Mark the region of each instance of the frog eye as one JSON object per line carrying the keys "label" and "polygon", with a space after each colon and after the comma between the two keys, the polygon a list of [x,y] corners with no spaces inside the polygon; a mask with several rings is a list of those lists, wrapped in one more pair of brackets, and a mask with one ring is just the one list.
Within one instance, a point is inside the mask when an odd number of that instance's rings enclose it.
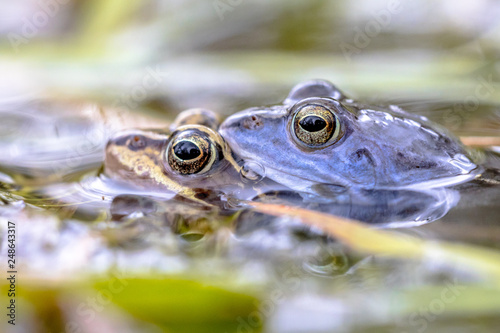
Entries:
{"label": "frog eye", "polygon": [[298,109],[295,114],[292,121],[292,129],[294,137],[297,140],[301,143],[314,148],[323,146],[328,143],[332,143],[337,141],[341,138],[340,123],[338,117],[328,108],[322,105],[314,104],[305,104]]}
{"label": "frog eye", "polygon": [[173,171],[182,175],[198,174],[202,174],[210,170],[218,156],[217,146],[210,136],[203,132],[193,129],[187,129],[185,130],[181,130],[174,134],[172,139],[167,146],[166,157],[168,164]]}

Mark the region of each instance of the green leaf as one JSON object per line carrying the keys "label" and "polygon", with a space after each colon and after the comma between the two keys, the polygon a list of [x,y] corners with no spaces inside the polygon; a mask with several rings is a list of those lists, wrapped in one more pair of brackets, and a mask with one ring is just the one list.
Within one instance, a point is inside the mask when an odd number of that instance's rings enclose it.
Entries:
{"label": "green leaf", "polygon": [[[172,279],[137,278],[137,279],[120,279],[124,287],[121,291],[113,294],[112,299],[115,304],[124,309],[136,318],[153,323],[163,328],[177,332],[234,332],[239,329],[245,331],[260,331],[261,322],[256,324],[255,320],[259,303],[256,299],[250,296],[229,291],[195,281]],[[113,281],[109,280],[96,283],[95,288],[101,291],[111,289],[110,286]]]}

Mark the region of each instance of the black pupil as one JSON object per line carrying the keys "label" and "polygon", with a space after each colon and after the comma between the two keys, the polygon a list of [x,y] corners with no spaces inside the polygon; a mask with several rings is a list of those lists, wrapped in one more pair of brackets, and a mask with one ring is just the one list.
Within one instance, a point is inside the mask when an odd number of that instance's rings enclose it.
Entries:
{"label": "black pupil", "polygon": [[193,143],[189,141],[181,141],[174,146],[174,152],[177,157],[183,160],[189,160],[197,158],[201,153],[200,149]]}
{"label": "black pupil", "polygon": [[316,132],[321,130],[325,128],[327,124],[326,124],[325,120],[320,117],[312,115],[311,116],[307,116],[302,119],[299,123],[301,127],[305,130],[309,132]]}

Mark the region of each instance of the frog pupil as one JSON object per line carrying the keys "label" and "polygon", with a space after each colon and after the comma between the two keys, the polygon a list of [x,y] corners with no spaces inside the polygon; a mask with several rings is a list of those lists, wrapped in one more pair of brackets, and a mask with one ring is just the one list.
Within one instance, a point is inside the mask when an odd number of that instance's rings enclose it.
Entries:
{"label": "frog pupil", "polygon": [[174,152],[176,156],[182,160],[189,160],[194,159],[200,156],[201,152],[199,148],[193,143],[189,141],[181,141],[174,146]]}
{"label": "frog pupil", "polygon": [[327,124],[325,120],[320,117],[316,116],[308,116],[301,119],[299,123],[301,127],[305,130],[309,132],[317,132],[325,128]]}

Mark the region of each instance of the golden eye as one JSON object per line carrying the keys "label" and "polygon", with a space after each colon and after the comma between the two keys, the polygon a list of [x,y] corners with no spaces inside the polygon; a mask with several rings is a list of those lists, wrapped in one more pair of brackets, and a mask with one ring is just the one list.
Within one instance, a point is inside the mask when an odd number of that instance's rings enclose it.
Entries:
{"label": "golden eye", "polygon": [[319,147],[324,145],[329,142],[336,142],[341,137],[340,124],[338,117],[329,109],[321,105],[313,104],[306,104],[297,110],[293,119],[293,134],[299,141],[311,147]]}
{"label": "golden eye", "polygon": [[201,131],[193,129],[185,129],[173,134],[172,139],[169,143],[166,149],[166,159],[171,169],[175,172],[183,175],[198,174],[202,174],[210,170],[212,166],[217,159],[218,155],[217,148],[215,144],[207,134]]}

